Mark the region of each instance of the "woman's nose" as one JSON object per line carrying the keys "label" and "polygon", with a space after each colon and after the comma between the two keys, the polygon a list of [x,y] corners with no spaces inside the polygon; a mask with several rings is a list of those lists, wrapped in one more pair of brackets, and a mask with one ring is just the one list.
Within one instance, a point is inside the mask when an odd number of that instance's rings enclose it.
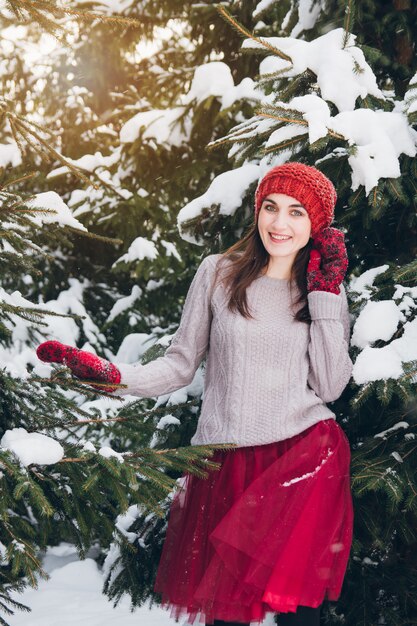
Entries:
{"label": "woman's nose", "polygon": [[277,228],[283,228],[287,226],[288,224],[288,216],[285,212],[281,211],[280,211],[275,214],[272,224]]}

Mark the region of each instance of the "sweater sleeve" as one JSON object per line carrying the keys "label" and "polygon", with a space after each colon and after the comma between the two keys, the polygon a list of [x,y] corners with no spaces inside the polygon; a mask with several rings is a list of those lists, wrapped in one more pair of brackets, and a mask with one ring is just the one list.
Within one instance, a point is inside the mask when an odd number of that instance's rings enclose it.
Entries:
{"label": "sweater sleeve", "polygon": [[310,367],[308,378],[308,384],[324,402],[332,402],[339,398],[349,381],[352,372],[353,364],[349,356],[350,324],[348,305],[344,284],[340,284],[340,294],[321,291],[313,291],[308,294],[308,302],[311,319],[309,348],[308,348]]}
{"label": "sweater sleeve", "polygon": [[119,388],[114,395],[136,395],[140,397],[155,397],[175,391],[191,383],[198,368],[208,348],[212,316],[211,307],[211,283],[213,272],[213,258],[210,254],[200,264],[190,285],[185,301],[179,326],[163,356],[145,364],[123,364],[115,363],[121,374],[121,384],[125,384],[128,388]]}

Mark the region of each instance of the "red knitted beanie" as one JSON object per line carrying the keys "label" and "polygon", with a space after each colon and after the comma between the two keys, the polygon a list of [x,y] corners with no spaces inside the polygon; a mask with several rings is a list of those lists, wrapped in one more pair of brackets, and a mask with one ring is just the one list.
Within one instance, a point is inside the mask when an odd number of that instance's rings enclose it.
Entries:
{"label": "red knitted beanie", "polygon": [[328,226],[332,223],[337,196],[333,183],[320,171],[314,167],[297,162],[290,162],[275,167],[268,171],[260,181],[255,193],[255,221],[264,198],[271,193],[281,193],[295,198],[304,206],[308,213],[311,221],[311,236],[314,237],[319,231]]}

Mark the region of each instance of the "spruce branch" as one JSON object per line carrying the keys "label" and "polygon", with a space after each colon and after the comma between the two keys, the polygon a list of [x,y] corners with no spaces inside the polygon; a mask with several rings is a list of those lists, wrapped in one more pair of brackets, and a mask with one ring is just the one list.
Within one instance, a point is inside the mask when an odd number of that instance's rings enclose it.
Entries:
{"label": "spruce branch", "polygon": [[304,134],[302,135],[298,135],[294,137],[279,143],[272,145],[267,148],[262,148],[262,154],[265,155],[272,153],[277,153],[288,148],[289,147],[293,147],[304,142],[308,140],[308,134]]}
{"label": "spruce branch", "polygon": [[[288,110],[289,113],[280,115],[278,108],[275,113],[275,110],[263,108],[256,111],[257,115],[275,120],[284,123],[292,124],[296,124],[304,126],[308,126],[308,123],[302,116],[299,112],[292,111]],[[294,113],[293,117],[290,113]]]}
{"label": "spruce branch", "polygon": [[[200,401],[198,399],[167,406],[159,406],[150,410],[145,413],[145,419],[147,420],[153,417],[166,414],[167,410],[171,412],[189,408],[191,406],[197,405]],[[138,419],[138,415],[136,414],[126,417],[122,416],[109,418],[99,418],[78,420],[74,422],[62,423],[62,426],[85,425],[83,424],[93,423],[104,424],[114,422],[123,422],[135,420],[136,422]],[[135,405],[140,405],[142,401],[141,400],[131,403],[128,406],[121,409],[121,414],[125,409],[134,410]]]}
{"label": "spruce branch", "polygon": [[263,86],[269,83],[278,79],[282,78],[285,73],[288,72],[289,67],[286,67],[279,70],[277,70],[273,72],[263,74],[256,77],[257,83],[257,85],[262,86]]}
{"label": "spruce branch", "polygon": [[[99,186],[84,175],[81,169],[76,167],[49,144],[37,131],[39,130],[49,135],[53,134],[51,130],[44,127],[15,113],[13,109],[13,103],[3,98],[0,101],[0,113],[4,119],[8,120],[12,134],[22,154],[26,152],[23,144],[23,140],[34,149],[49,163],[52,156],[56,159],[63,165],[67,166],[74,175],[90,185],[98,191]],[[36,139],[37,145],[34,144],[33,139]]]}
{"label": "spruce branch", "polygon": [[[308,127],[308,121],[304,119],[304,118],[300,112],[296,110],[284,107],[265,106],[254,111],[258,116],[273,119],[281,123],[296,124]],[[346,140],[344,136],[329,129],[327,129],[328,134],[335,139]]]}
{"label": "spruce branch", "polygon": [[[42,378],[37,376],[33,376],[29,379],[30,381],[50,384],[58,384],[65,389],[72,389],[88,395],[97,394],[104,397],[118,400],[122,402],[123,398],[114,394],[114,390],[121,388],[126,388],[126,385],[107,382],[103,383],[95,380],[90,380],[80,379],[71,376],[71,370],[66,367],[54,369],[49,378]],[[103,387],[112,387],[112,392],[107,392],[102,390]],[[98,390],[94,388],[98,386]]]}
{"label": "spruce branch", "polygon": [[40,325],[45,326],[49,325],[42,319],[47,315],[58,317],[81,319],[85,319],[85,316],[81,316],[74,314],[63,314],[48,310],[43,310],[27,307],[25,308],[9,304],[3,301],[0,301],[0,309],[6,313],[16,315],[25,320]]}
{"label": "spruce branch", "polygon": [[[50,577],[42,567],[41,563],[34,555],[30,545],[21,537],[17,538],[11,529],[11,525],[2,518],[2,527],[11,538],[12,536],[12,541],[8,546],[7,550],[9,559],[13,561],[12,566],[12,570],[20,570],[19,563],[14,557],[14,546],[21,543],[24,547],[24,555],[32,562],[35,569],[45,581]],[[31,587],[37,588],[38,584],[36,579],[31,571]]]}
{"label": "spruce branch", "polygon": [[33,171],[22,175],[17,178],[11,178],[7,181],[0,185],[0,190],[4,190],[5,189],[11,185],[20,183],[30,179],[37,175],[38,173],[34,171]]}
{"label": "spruce branch", "polygon": [[249,38],[258,43],[267,50],[269,50],[273,54],[287,61],[292,64],[292,59],[287,55],[280,50],[264,39],[256,36],[247,29],[241,24],[222,6],[218,5],[216,8],[222,17],[231,24],[234,29],[239,33]]}
{"label": "spruce branch", "polygon": [[36,22],[61,42],[61,38],[57,35],[57,31],[65,31],[65,25],[59,23],[55,20],[71,16],[71,19],[79,22],[90,23],[96,21],[106,24],[122,27],[140,27],[140,22],[133,18],[116,15],[107,15],[83,9],[77,9],[47,0],[37,0],[33,1],[23,0],[6,0],[6,5],[14,14],[19,22],[26,24]]}
{"label": "spruce branch", "polygon": [[398,269],[394,271],[393,275],[393,279],[397,282],[406,283],[415,283],[417,276],[417,260],[412,260],[412,261],[404,265]]}
{"label": "spruce branch", "polygon": [[122,245],[124,240],[104,236],[89,232],[90,231],[84,231],[71,226],[66,225],[66,229],[78,235],[81,235],[88,238],[105,243],[108,243],[115,246]]}
{"label": "spruce branch", "polygon": [[353,32],[354,23],[355,19],[355,0],[346,0],[345,5],[345,15],[343,29],[344,27],[344,34],[342,48],[345,49],[348,43],[350,33]]}
{"label": "spruce branch", "polygon": [[41,153],[48,159],[53,156],[63,165],[67,166],[73,174],[85,182],[92,186],[95,190],[99,190],[99,186],[84,175],[81,169],[75,166],[58,152],[39,135],[32,126],[32,122],[20,120],[15,122],[18,129],[26,139],[28,135],[32,135],[44,149]]}

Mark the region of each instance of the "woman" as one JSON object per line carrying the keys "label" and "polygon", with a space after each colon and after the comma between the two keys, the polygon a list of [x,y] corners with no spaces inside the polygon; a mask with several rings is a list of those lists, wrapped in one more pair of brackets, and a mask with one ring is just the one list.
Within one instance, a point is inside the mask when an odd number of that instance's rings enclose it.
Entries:
{"label": "woman", "polygon": [[270,169],[258,184],[255,196],[255,220],[250,232],[223,254],[208,255],[200,264],[186,297],[180,325],[165,355],[145,365],[112,364],[88,353],[51,341],[38,347],[38,356],[45,361],[65,362],[77,376],[105,382],[127,384],[127,388],[117,392],[149,397],[169,393],[190,383],[202,359],[207,356],[202,409],[191,444],[235,443],[236,449],[216,451],[213,459],[221,463],[221,469],[203,480],[187,474],[173,501],[155,588],[175,618],[186,613],[190,621],[216,625],[260,623],[268,612],[278,613],[279,626],[319,626],[321,602],[339,599],[352,541],[353,508],[350,487],[350,450],[346,435],[325,403],[337,400],[350,379],[352,367],[348,352],[350,329],[347,301],[342,281],[348,264],[343,232],[330,227],[337,195],[332,182],[317,169],[300,163],[288,163]]}

